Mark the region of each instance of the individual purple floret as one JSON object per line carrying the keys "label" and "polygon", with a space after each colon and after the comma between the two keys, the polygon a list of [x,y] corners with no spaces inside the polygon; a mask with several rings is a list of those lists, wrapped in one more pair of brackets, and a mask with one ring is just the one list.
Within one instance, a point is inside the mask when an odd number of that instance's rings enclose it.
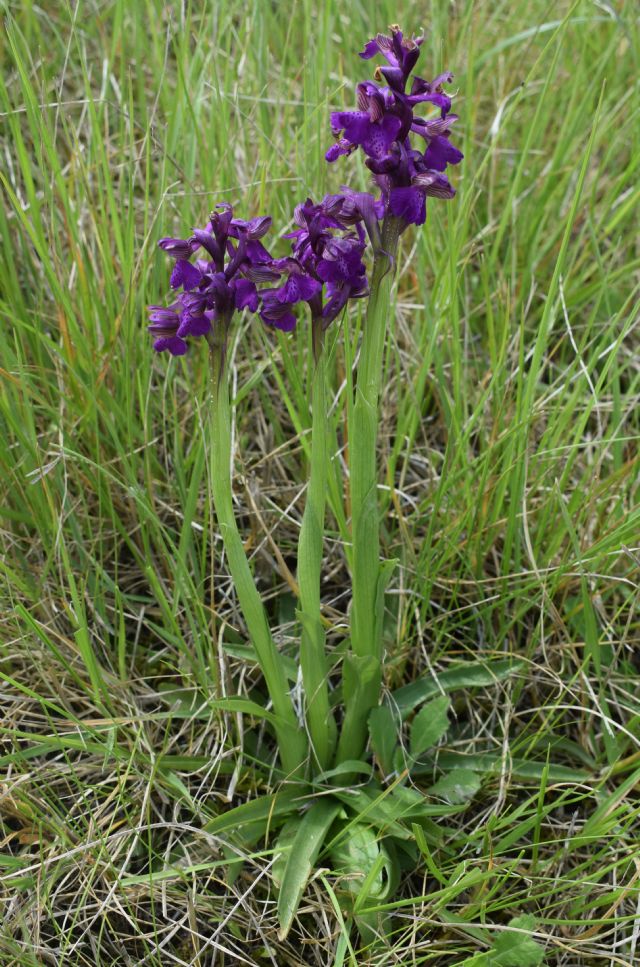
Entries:
{"label": "individual purple floret", "polygon": [[292,256],[271,262],[271,268],[286,280],[279,286],[260,292],[261,301],[260,316],[266,324],[289,332],[295,327],[296,319],[293,307],[303,301],[309,304],[313,320],[322,320],[322,328],[326,328],[340,313],[350,298],[358,298],[368,294],[366,269],[362,260],[366,245],[366,236],[362,226],[365,221],[369,222],[371,231],[377,231],[377,218],[380,212],[370,194],[345,191],[342,195],[328,195],[317,205],[309,198],[295,209],[294,218],[298,228],[284,237],[292,238]]}
{"label": "individual purple floret", "polygon": [[[279,276],[268,267],[273,259],[260,240],[271,225],[271,217],[263,216],[246,221],[234,218],[230,204],[217,205],[204,230],[196,229],[189,239],[163,238],[158,245],[175,260],[170,280],[170,287],[178,292],[176,299],[169,307],[150,306],[148,329],[155,338],[154,347],[159,352],[166,350],[173,355],[182,355],[187,351],[187,337],[208,336],[217,324],[227,326],[232,313],[246,308],[255,313],[260,305],[256,282],[271,282]],[[198,249],[203,249],[206,257],[188,261]]]}
{"label": "individual purple floret", "polygon": [[[357,84],[358,110],[331,113],[331,127],[338,140],[325,154],[329,163],[360,148],[366,156],[366,162],[382,192],[384,210],[402,219],[405,224],[422,224],[426,219],[426,197],[453,198],[455,191],[444,173],[448,165],[458,164],[464,156],[449,140],[450,131],[458,116],[451,114],[451,98],[443,91],[443,84],[452,82],[453,74],[443,73],[430,82],[413,75],[409,91],[407,85],[418,59],[423,38],[405,38],[398,25],[392,25],[391,36],[380,34],[366,44],[360,55],[365,60],[380,54],[386,59],[387,65],[376,68],[376,79],[386,81],[386,86],[367,81]],[[421,104],[432,104],[440,113],[434,117],[426,118],[416,116],[413,111]],[[419,134],[427,145],[421,151],[411,143],[410,134]]]}

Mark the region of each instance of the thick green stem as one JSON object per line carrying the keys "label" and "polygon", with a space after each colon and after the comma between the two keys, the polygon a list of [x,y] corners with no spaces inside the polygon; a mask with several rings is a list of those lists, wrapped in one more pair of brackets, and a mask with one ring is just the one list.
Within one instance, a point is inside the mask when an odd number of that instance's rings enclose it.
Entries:
{"label": "thick green stem", "polygon": [[231,474],[231,419],[227,369],[225,361],[226,324],[219,323],[216,335],[210,338],[211,384],[211,429],[210,452],[211,480],[214,507],[227,558],[228,565],[244,618],[265,680],[268,693],[279,721],[275,728],[282,766],[288,774],[299,774],[307,755],[306,738],[298,723],[289,693],[287,681],[281,657],[270,633],[262,601],[255,585],[233,510]]}
{"label": "thick green stem", "polygon": [[299,616],[301,623],[300,661],[305,692],[307,725],[311,741],[313,755],[320,770],[327,769],[335,747],[336,725],[329,705],[328,684],[328,668],[325,651],[325,634],[321,619],[321,603],[320,590],[329,457],[326,394],[326,366],[322,335],[322,318],[313,319],[314,368],[312,386],[312,430],[310,475],[298,546],[298,577],[300,596]]}
{"label": "thick green stem", "polygon": [[381,677],[382,639],[382,610],[385,572],[380,565],[379,519],[377,491],[377,466],[378,410],[384,351],[400,225],[398,218],[388,216],[383,224],[381,246],[375,257],[358,367],[355,397],[350,426],[350,485],[352,516],[352,600],[351,623],[352,673],[361,684],[352,690],[350,699],[345,695],[346,716],[338,750],[338,761],[359,757],[365,744],[368,712],[378,701]]}

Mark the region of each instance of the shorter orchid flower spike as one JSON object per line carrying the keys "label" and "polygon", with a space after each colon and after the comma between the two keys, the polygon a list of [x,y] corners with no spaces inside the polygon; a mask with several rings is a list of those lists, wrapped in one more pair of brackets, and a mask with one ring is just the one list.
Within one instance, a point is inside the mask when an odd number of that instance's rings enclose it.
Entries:
{"label": "shorter orchid flower spike", "polygon": [[363,255],[367,245],[363,224],[375,235],[377,228],[376,202],[368,193],[349,192],[346,188],[343,194],[325,196],[318,205],[309,198],[295,208],[294,219],[298,227],[284,237],[292,239],[292,257],[272,261],[271,268],[285,278],[280,286],[261,291],[260,315],[265,324],[287,331],[295,328],[296,318],[293,307],[300,302],[308,302],[313,320],[320,320],[323,328],[327,327],[340,313],[350,298],[357,298],[369,294]]}
{"label": "shorter orchid flower spike", "polygon": [[[163,238],[158,245],[175,260],[170,279],[170,287],[178,293],[169,307],[150,306],[148,331],[155,337],[154,346],[157,352],[167,351],[173,355],[184,355],[188,347],[187,338],[209,336],[215,326],[227,326],[233,312],[246,308],[255,313],[260,305],[256,282],[272,281],[280,276],[268,268],[273,258],[260,241],[271,225],[271,217],[261,216],[246,221],[234,218],[231,206],[225,203],[215,207],[204,229],[195,229],[189,239]],[[205,256],[191,262],[190,257],[201,248]]]}

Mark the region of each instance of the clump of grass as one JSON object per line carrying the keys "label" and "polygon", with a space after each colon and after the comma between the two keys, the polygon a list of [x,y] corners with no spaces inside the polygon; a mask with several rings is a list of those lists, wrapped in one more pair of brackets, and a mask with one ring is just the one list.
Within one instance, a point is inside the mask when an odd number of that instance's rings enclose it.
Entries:
{"label": "clump of grass", "polygon": [[[397,328],[387,354],[381,466],[387,488],[385,553],[402,561],[385,623],[389,689],[429,673],[442,686],[458,659],[522,659],[517,677],[452,691],[455,721],[438,758],[472,771],[480,785],[470,808],[440,821],[437,846],[426,844],[423,866],[406,872],[393,912],[393,944],[384,955],[356,951],[344,928],[337,899],[345,884],[320,874],[311,882],[290,938],[277,941],[272,853],[261,844],[247,852],[243,872],[229,885],[224,840],[203,829],[226,805],[277,787],[274,775],[256,789],[243,719],[212,712],[211,698],[233,680],[249,692],[260,682],[242,656],[244,632],[207,501],[202,407],[206,390],[205,363],[194,358],[187,375],[153,363],[143,331],[143,306],[162,289],[165,264],[153,254],[155,239],[173,225],[198,224],[223,185],[248,209],[260,210],[265,196],[284,221],[293,197],[335,187],[323,161],[328,106],[351,102],[345,85],[356,41],[396,19],[418,28],[425,14],[415,3],[379,4],[373,24],[364,8],[299,2],[291,19],[276,4],[218,5],[203,12],[177,5],[86,2],[71,11],[8,4],[0,101],[3,147],[1,388],[2,674],[1,888],[4,907],[0,951],[6,963],[389,963],[478,964],[516,917],[530,915],[547,965],[633,964],[637,957],[638,618],[638,290],[638,34],[630,6],[431,4],[428,43],[433,64],[456,65],[466,155],[458,207],[430,212],[429,230],[401,258],[413,265],[397,294]],[[239,510],[245,512],[253,562],[286,653],[295,617],[292,577],[309,440],[309,416],[298,364],[303,342],[281,345],[254,326],[243,330],[233,363],[242,464],[236,466]],[[347,605],[340,450],[345,446],[345,384],[358,322],[352,317],[346,346],[332,353],[334,472],[329,491],[334,531],[327,543],[323,604],[337,642]]]}

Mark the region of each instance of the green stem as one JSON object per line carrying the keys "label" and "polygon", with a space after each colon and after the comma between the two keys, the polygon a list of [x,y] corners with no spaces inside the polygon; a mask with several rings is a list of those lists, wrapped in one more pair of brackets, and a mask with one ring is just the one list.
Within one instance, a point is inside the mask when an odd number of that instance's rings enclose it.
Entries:
{"label": "green stem", "polygon": [[380,250],[375,254],[370,292],[358,366],[355,399],[350,422],[350,484],[352,519],[352,599],[351,622],[352,673],[360,685],[351,691],[351,700],[345,699],[345,724],[342,729],[338,751],[338,761],[359,757],[365,745],[368,713],[378,700],[381,679],[383,570],[380,565],[379,512],[378,508],[376,459],[378,430],[378,410],[385,341],[391,303],[391,293],[400,226],[400,220],[389,215],[383,224]]}
{"label": "green stem", "polygon": [[321,604],[320,591],[329,458],[326,394],[326,367],[321,317],[312,321],[314,368],[312,386],[312,427],[310,475],[298,546],[298,577],[300,596],[299,616],[301,621],[300,661],[305,692],[307,724],[315,760],[319,770],[327,769],[335,747],[336,725],[329,705],[328,684],[328,668],[325,651],[325,634],[321,619]]}
{"label": "green stem", "polygon": [[225,350],[228,322],[221,322],[216,328],[216,335],[210,337],[211,385],[211,429],[210,452],[211,480],[214,507],[227,558],[228,565],[244,618],[263,674],[274,711],[280,720],[275,729],[283,768],[290,774],[299,774],[307,753],[305,734],[299,726],[290,697],[282,660],[271,635],[262,601],[255,585],[233,510],[231,474],[231,418]]}

